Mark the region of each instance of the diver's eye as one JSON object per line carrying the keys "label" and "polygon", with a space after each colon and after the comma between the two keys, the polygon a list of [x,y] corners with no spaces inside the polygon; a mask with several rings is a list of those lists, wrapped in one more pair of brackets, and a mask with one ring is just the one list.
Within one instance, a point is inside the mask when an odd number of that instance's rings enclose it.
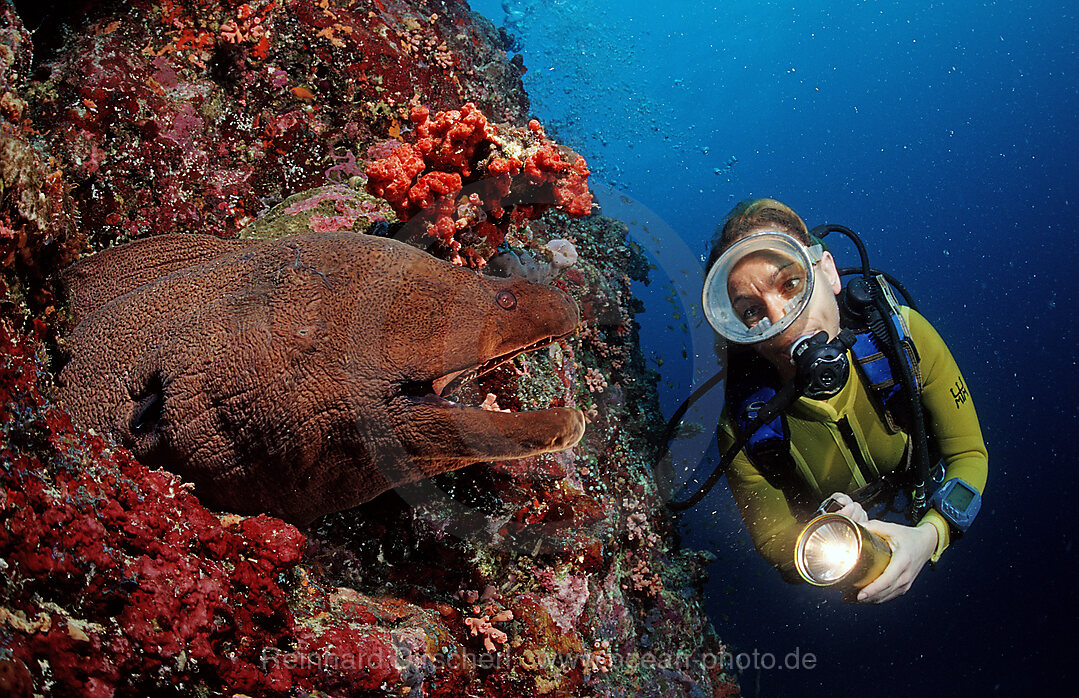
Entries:
{"label": "diver's eye", "polygon": [[747,306],[741,311],[740,316],[741,320],[749,327],[754,326],[760,319],[760,308],[756,306]]}
{"label": "diver's eye", "polygon": [[516,306],[517,302],[516,298],[512,292],[504,290],[496,294],[496,301],[499,306],[507,310],[512,309]]}
{"label": "diver's eye", "polygon": [[801,277],[791,277],[784,282],[782,287],[784,292],[788,295],[794,295],[802,290],[804,281]]}

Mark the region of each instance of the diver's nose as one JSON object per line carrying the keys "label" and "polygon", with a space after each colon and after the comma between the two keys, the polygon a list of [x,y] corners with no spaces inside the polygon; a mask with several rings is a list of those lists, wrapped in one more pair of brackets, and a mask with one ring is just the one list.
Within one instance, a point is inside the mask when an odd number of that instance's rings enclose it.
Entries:
{"label": "diver's nose", "polygon": [[779,322],[785,315],[785,304],[784,299],[777,294],[770,294],[765,297],[765,309],[769,320],[773,325]]}

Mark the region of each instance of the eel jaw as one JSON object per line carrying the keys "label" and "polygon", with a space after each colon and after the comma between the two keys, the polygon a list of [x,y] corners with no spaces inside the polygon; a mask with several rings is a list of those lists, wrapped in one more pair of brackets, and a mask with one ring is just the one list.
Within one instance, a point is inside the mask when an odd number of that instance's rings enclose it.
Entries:
{"label": "eel jaw", "polygon": [[510,361],[517,356],[549,345],[573,333],[569,332],[562,335],[545,338],[526,346],[490,359],[478,365],[450,373],[435,379],[431,383],[432,392],[437,396],[444,399],[453,394],[464,384],[477,378]]}
{"label": "eel jaw", "polygon": [[426,476],[455,469],[471,463],[492,460],[521,458],[543,453],[561,451],[576,445],[584,433],[585,421],[581,410],[563,407],[520,412],[487,411],[481,408],[457,403],[444,397],[454,394],[466,381],[474,380],[522,353],[540,348],[569,335],[573,332],[549,337],[473,366],[427,381],[402,386],[402,395],[406,401],[409,426],[408,449],[416,459],[430,463],[423,467]]}

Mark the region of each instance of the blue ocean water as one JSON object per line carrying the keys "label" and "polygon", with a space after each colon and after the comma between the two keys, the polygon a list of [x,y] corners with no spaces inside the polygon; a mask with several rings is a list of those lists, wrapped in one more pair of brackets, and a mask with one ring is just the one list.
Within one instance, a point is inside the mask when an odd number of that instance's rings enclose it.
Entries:
{"label": "blue ocean water", "polygon": [[[947,552],[936,570],[925,569],[905,598],[877,607],[847,606],[826,591],[788,586],[757,556],[729,497],[721,486],[681,522],[684,542],[717,554],[706,591],[708,610],[722,638],[748,657],[771,652],[778,666],[749,661],[741,676],[744,696],[1044,695],[1074,687],[1078,674],[1075,525],[1079,371],[1076,366],[1075,213],[1079,200],[1079,22],[1076,4],[1060,0],[1020,3],[965,0],[926,2],[674,2],[570,0],[473,0],[470,5],[518,37],[534,113],[553,136],[587,156],[604,213],[625,220],[656,266],[653,283],[643,287],[642,343],[663,374],[662,399],[667,415],[717,367],[709,331],[699,314],[701,256],[718,220],[741,198],[768,195],[788,203],[811,225],[826,222],[845,224],[862,234],[875,265],[900,277],[950,346],[970,386],[990,451],[990,472],[983,512],[969,535]],[[718,395],[689,416],[704,427],[701,437],[677,442],[679,462],[692,469],[705,457],[720,399]],[[814,655],[814,668],[784,668],[791,653]],[[837,244],[839,262],[854,264],[854,251]]]}

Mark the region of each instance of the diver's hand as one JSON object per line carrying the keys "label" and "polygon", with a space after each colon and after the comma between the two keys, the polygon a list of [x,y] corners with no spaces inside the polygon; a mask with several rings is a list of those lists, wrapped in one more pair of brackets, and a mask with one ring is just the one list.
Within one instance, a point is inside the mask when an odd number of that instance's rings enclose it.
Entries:
{"label": "diver's hand", "polygon": [[861,504],[853,500],[847,493],[835,492],[827,499],[834,502],[841,507],[833,512],[846,516],[854,521],[858,523],[864,524],[868,521],[868,517]]}
{"label": "diver's hand", "polygon": [[936,548],[938,534],[936,529],[931,523],[913,527],[877,520],[873,520],[864,524],[867,529],[886,539],[892,550],[891,561],[878,578],[858,592],[856,600],[860,603],[882,603],[893,599],[906,593],[925,564],[929,560]]}

